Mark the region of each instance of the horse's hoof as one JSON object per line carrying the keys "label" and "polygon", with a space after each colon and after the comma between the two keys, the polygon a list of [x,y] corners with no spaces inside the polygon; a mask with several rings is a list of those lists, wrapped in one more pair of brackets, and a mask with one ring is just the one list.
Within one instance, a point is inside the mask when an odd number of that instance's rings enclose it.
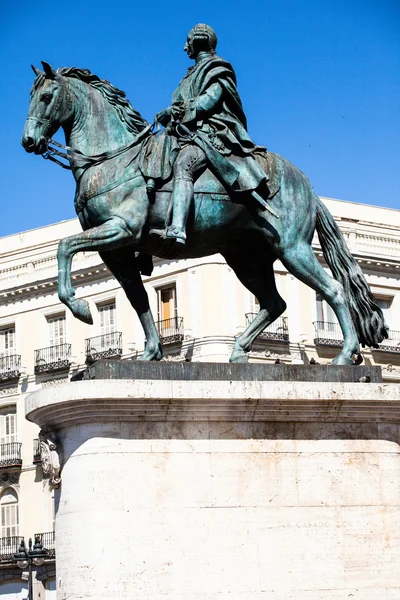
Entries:
{"label": "horse's hoof", "polygon": [[248,354],[242,351],[238,352],[233,352],[229,360],[230,363],[247,363],[249,359]]}
{"label": "horse's hoof", "polygon": [[160,361],[163,357],[163,352],[161,348],[160,348],[156,351],[149,351],[145,350],[137,359],[139,361],[151,361],[155,360],[156,361]]}
{"label": "horse's hoof", "polygon": [[332,362],[333,365],[340,365],[344,366],[348,365],[352,365],[354,364],[351,356],[343,356],[339,354],[339,355],[334,358]]}
{"label": "horse's hoof", "polygon": [[71,310],[74,316],[85,323],[92,325],[93,321],[92,315],[90,310],[88,302],[85,300],[81,299],[79,300],[75,300],[71,305]]}

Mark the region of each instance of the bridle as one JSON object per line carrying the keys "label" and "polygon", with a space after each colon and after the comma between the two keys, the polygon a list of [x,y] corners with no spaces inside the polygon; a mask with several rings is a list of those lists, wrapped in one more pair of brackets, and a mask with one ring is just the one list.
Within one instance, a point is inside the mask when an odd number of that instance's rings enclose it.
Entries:
{"label": "bridle", "polygon": [[[60,161],[55,156],[62,158],[69,161],[72,159],[79,160],[85,162],[84,169],[97,165],[121,155],[133,148],[141,142],[150,134],[154,134],[158,126],[157,122],[154,122],[141,131],[134,139],[131,143],[122,147],[116,149],[112,151],[108,151],[98,155],[88,156],[78,150],[62,144],[52,139],[47,140],[47,151],[41,155],[44,159],[52,161],[65,169],[71,170],[71,166]],[[55,148],[48,147],[50,144],[57,147]],[[67,152],[62,152],[56,148],[60,148]]]}

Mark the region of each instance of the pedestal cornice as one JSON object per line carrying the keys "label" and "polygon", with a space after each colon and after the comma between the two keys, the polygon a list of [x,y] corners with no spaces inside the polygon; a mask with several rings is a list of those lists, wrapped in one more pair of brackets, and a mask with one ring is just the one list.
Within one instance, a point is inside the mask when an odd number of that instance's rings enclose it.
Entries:
{"label": "pedestal cornice", "polygon": [[288,382],[248,381],[182,381],[144,380],[98,380],[75,382],[36,391],[25,399],[26,418],[36,423],[45,431],[54,431],[68,426],[94,422],[233,421],[237,422],[276,421],[400,423],[400,387],[396,384]]}

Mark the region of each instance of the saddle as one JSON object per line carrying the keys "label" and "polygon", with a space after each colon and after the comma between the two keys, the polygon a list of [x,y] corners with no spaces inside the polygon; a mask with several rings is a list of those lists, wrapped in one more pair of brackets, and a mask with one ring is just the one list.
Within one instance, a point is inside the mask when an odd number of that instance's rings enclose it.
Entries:
{"label": "saddle", "polygon": [[[264,198],[267,200],[271,199],[280,189],[283,170],[282,163],[279,156],[267,151],[257,151],[253,154],[256,160],[268,177],[267,185],[268,195]],[[225,187],[214,173],[208,167],[194,183],[194,190],[195,194],[206,194],[210,196],[212,200],[220,200],[229,201],[229,194]],[[156,187],[155,191],[171,193],[173,188],[173,179],[172,176],[169,180]],[[240,167],[240,158],[232,156],[229,158],[233,163],[237,162],[238,170]]]}

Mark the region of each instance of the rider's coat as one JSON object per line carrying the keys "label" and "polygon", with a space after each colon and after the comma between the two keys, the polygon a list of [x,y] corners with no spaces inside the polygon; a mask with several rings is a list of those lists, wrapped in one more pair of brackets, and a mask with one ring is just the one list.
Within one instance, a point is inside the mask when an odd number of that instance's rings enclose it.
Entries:
{"label": "rider's coat", "polygon": [[258,148],[247,134],[247,124],[236,85],[236,78],[233,68],[227,61],[216,55],[206,54],[188,72],[172,95],[173,104],[181,103],[184,113],[180,123],[171,122],[159,138],[152,138],[142,165],[142,170],[145,176],[155,178],[166,179],[171,175],[172,167],[179,149],[186,143],[196,144],[205,152],[210,168],[228,189],[237,192],[256,189],[268,178],[254,158],[254,153]]}

